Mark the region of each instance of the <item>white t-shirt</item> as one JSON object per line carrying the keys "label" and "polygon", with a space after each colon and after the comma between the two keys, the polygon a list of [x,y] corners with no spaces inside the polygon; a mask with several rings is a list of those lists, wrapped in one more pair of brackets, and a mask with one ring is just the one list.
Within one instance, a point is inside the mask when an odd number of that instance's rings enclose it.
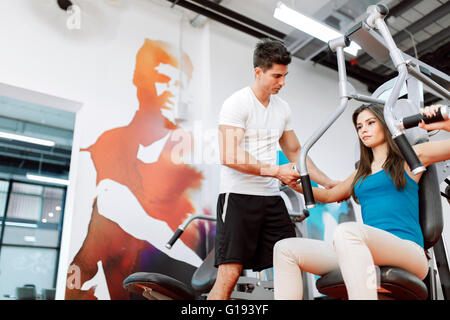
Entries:
{"label": "white t-shirt", "polygon": [[[243,128],[245,129],[245,133],[240,145],[240,147],[261,162],[269,164],[276,165],[277,161],[277,154],[279,140],[285,130],[293,130],[291,126],[291,111],[289,105],[283,100],[277,96],[271,94],[269,105],[266,107],[257,99],[250,87],[246,87],[233,94],[224,101],[219,117],[219,125],[225,125]],[[280,181],[275,178],[246,174],[222,165],[221,170],[219,193],[226,193],[230,192],[234,193],[254,195],[279,195]]]}

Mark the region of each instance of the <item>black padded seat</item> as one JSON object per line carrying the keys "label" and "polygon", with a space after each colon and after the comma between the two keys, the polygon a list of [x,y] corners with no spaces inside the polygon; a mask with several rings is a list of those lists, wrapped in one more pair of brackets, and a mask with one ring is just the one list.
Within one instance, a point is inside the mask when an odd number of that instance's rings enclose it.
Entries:
{"label": "black padded seat", "polygon": [[[426,300],[428,295],[428,291],[424,282],[414,275],[402,269],[388,266],[384,267],[380,267],[380,288],[379,293],[383,294],[383,296],[400,300]],[[320,277],[315,284],[319,292],[327,296],[335,298],[347,299],[347,293],[340,269],[336,269]]]}
{"label": "black padded seat", "polygon": [[[191,282],[192,287],[190,287],[184,283],[164,274],[145,272],[139,272],[129,275],[123,282],[123,287],[127,290],[146,297],[152,299],[151,295],[157,295],[161,294],[169,298],[177,300],[195,300],[199,294],[206,293],[210,291],[214,284],[216,279],[218,269],[214,265],[214,249],[207,256],[198,269],[194,273]],[[145,289],[154,290],[153,293],[145,294]]]}
{"label": "black padded seat", "polygon": [[159,273],[138,272],[130,275],[123,282],[123,287],[127,290],[145,296],[144,292],[147,288],[155,291],[175,300],[194,300],[196,296],[196,292],[184,283],[173,278]]}
{"label": "black padded seat", "polygon": [[215,282],[217,275],[218,268],[214,267],[215,252],[214,248],[207,256],[203,262],[200,266],[194,273],[191,282],[192,287],[196,292],[203,293],[209,292],[212,288]]}

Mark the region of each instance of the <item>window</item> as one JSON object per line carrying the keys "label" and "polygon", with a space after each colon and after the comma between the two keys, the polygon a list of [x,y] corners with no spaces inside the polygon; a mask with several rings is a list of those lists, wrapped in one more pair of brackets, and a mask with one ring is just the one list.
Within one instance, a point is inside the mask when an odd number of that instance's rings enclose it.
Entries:
{"label": "window", "polygon": [[[0,298],[15,298],[16,288],[29,284],[35,285],[38,294],[44,289],[50,289],[56,287],[56,277],[59,254],[65,195],[66,187],[57,187],[13,181],[9,182],[0,180],[0,208],[2,208],[2,228],[3,234],[0,238]],[[11,187],[8,195],[8,187],[10,182]]]}

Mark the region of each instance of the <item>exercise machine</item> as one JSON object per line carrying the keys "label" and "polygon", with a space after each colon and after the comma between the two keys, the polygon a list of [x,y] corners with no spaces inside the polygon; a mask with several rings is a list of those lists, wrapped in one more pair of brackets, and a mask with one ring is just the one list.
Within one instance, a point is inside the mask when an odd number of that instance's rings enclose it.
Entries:
{"label": "exercise machine", "polygon": [[[328,45],[331,51],[336,52],[338,67],[340,104],[334,113],[305,143],[300,153],[298,166],[307,209],[315,208],[315,203],[306,163],[306,156],[312,146],[346,109],[350,99],[368,103],[384,105],[384,117],[394,140],[414,175],[424,172],[419,184],[419,207],[420,221],[425,243],[425,249],[433,252],[429,272],[424,282],[402,269],[388,266],[380,267],[380,287],[378,291],[380,299],[437,299],[437,274],[434,266],[437,265],[444,299],[450,298],[450,276],[445,247],[442,239],[443,221],[441,203],[439,192],[439,180],[436,163],[426,169],[419,160],[411,145],[428,141],[427,131],[416,127],[423,117],[418,112],[423,105],[423,85],[446,100],[450,99],[450,94],[446,88],[450,88],[450,80],[449,76],[422,62],[400,51],[397,47],[384,20],[389,11],[385,5],[375,5],[369,7],[367,11],[368,17],[353,27],[342,37],[329,41]],[[379,87],[370,97],[357,93],[347,80],[345,65],[344,49],[354,40],[369,54],[375,59],[384,63],[392,61],[392,65],[398,72],[398,76]],[[315,284],[320,293],[334,298],[347,299],[347,294],[340,270],[336,269],[320,278]],[[448,118],[448,107],[442,107],[437,117],[426,118],[427,123]],[[406,93],[407,99],[398,99]]]}
{"label": "exercise machine", "polygon": [[[141,295],[150,300],[204,300],[214,284],[216,279],[218,269],[214,265],[214,247],[208,254],[200,266],[193,274],[190,285],[168,276],[160,273],[144,272],[138,272],[130,275],[123,282],[123,287],[129,291]],[[250,270],[243,270],[242,274],[239,278],[230,298],[236,300],[273,300],[273,279],[270,277],[265,277],[257,273],[257,276],[251,276]],[[286,187],[281,187],[283,198],[288,199],[292,207],[292,210],[288,210],[291,220],[295,227],[296,235],[300,237],[304,236],[306,227],[302,225],[303,220],[309,216],[309,211],[301,209],[301,204],[294,191]],[[191,222],[197,219],[216,221],[216,217],[202,214],[195,214],[188,217],[177,229],[166,245],[168,249],[172,248]],[[312,298],[312,290],[310,285],[305,280],[304,285],[305,293]]]}

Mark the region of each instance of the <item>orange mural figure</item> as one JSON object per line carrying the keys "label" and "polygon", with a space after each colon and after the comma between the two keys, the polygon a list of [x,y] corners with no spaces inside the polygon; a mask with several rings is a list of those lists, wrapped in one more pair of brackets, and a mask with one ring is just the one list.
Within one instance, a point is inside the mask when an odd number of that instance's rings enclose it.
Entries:
{"label": "orange mural figure", "polygon": [[[164,252],[163,243],[167,242],[172,233],[189,214],[196,212],[188,193],[200,188],[203,177],[201,172],[188,164],[180,163],[173,160],[173,152],[175,147],[179,148],[180,139],[170,139],[177,130],[183,130],[175,124],[173,113],[177,96],[175,88],[183,84],[174,74],[184,74],[190,81],[193,71],[192,63],[186,53],[179,61],[173,53],[177,51],[167,43],[146,39],[137,55],[133,82],[137,89],[139,107],[132,120],[127,126],[112,129],[102,133],[93,145],[79,151],[89,152],[97,174],[96,182],[98,193],[94,201],[92,214],[85,240],[70,265],[67,277],[66,299],[96,299],[94,287],[82,286],[97,274],[99,261],[102,266],[111,299],[130,299],[130,294],[122,288],[122,281],[132,273],[142,271],[162,272],[186,281],[202,260],[196,253],[205,239],[197,223],[193,223],[183,234],[172,250],[178,245],[180,258],[168,251]],[[189,139],[185,140],[187,149],[192,148]]]}

